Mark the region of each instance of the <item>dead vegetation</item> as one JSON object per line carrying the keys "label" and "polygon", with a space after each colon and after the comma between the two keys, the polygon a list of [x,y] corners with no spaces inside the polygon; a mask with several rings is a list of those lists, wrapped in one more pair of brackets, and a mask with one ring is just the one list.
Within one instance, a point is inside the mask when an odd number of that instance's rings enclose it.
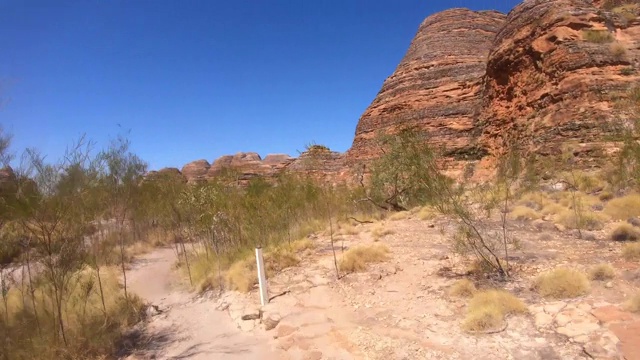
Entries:
{"label": "dead vegetation", "polygon": [[496,330],[503,326],[505,315],[523,314],[528,312],[526,305],[519,299],[504,290],[487,290],[485,291],[477,292],[470,301],[468,307],[466,317],[463,324],[464,329],[471,332],[478,332]]}
{"label": "dead vegetation", "polygon": [[540,275],[535,279],[534,286],[541,296],[558,299],[573,298],[587,294],[589,292],[590,286],[589,281],[585,275],[585,274],[576,270],[565,268],[556,268]]}
{"label": "dead vegetation", "polygon": [[450,287],[449,291],[449,295],[457,297],[471,297],[476,293],[477,289],[473,282],[467,279],[462,279],[457,281]]}
{"label": "dead vegetation", "polygon": [[599,264],[590,269],[589,273],[589,277],[591,280],[598,281],[609,280],[615,278],[615,270],[610,264],[604,263],[603,264]]}
{"label": "dead vegetation", "polygon": [[637,261],[640,260],[640,242],[636,242],[632,243],[629,243],[624,245],[622,249],[622,254],[624,259],[633,261]]}
{"label": "dead vegetation", "polygon": [[366,270],[369,264],[383,262],[389,259],[389,250],[384,244],[375,244],[371,245],[359,245],[349,249],[343,255],[338,264],[339,270],[346,273],[360,272]]}
{"label": "dead vegetation", "polygon": [[636,313],[640,313],[640,292],[634,294],[627,302],[625,307],[628,311]]}
{"label": "dead vegetation", "polygon": [[615,229],[611,234],[610,238],[614,241],[636,241],[640,239],[640,233],[635,227],[630,224],[626,223],[621,223],[623,224],[618,225]]}

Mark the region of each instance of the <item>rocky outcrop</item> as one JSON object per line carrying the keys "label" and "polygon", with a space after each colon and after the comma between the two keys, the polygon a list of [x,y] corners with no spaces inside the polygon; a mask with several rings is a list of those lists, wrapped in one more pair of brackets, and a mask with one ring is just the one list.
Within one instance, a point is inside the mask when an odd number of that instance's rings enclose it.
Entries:
{"label": "rocky outcrop", "polygon": [[181,171],[182,175],[186,178],[189,183],[193,183],[204,182],[207,180],[207,174],[211,166],[207,160],[201,159],[184,165]]}
{"label": "rocky outcrop", "polygon": [[352,147],[347,153],[347,162],[352,163],[377,157],[379,151],[373,140],[378,132],[392,134],[401,126],[415,126],[428,135],[435,146],[446,145],[451,155],[462,158],[466,156],[477,157],[476,150],[472,142],[475,115],[481,107],[482,78],[485,73],[487,57],[494,38],[504,23],[505,15],[494,11],[477,12],[466,9],[452,9],[430,16],[424,20],[404,57],[393,74],[386,80],[377,96],[361,117],[358,123]]}
{"label": "rocky outcrop", "polygon": [[326,147],[318,145],[315,145],[310,147],[304,152],[288,166],[287,170],[298,174],[302,174],[327,183],[334,183],[350,181],[350,170],[345,163],[345,155],[339,152],[333,151]]}
{"label": "rocky outcrop", "polygon": [[639,34],[636,20],[616,25],[617,14],[600,10],[592,2],[581,0],[526,0],[511,11],[504,26],[496,36],[487,64],[483,100],[483,109],[476,126],[481,133],[479,143],[490,154],[498,156],[513,139],[542,154],[557,154],[564,145],[574,144],[577,152],[584,151],[593,154],[594,149],[604,147],[605,136],[612,131],[612,122],[624,117],[616,106],[617,99],[637,80]]}
{"label": "rocky outcrop", "polygon": [[241,152],[234,155],[225,155],[215,160],[209,170],[207,175],[209,179],[222,176],[226,174],[232,176],[236,181],[245,182],[256,177],[272,178],[276,176],[289,164],[294,160],[286,154],[271,154],[262,159],[259,154],[252,152]]}
{"label": "rocky outcrop", "polygon": [[402,127],[411,126],[426,136],[434,148],[445,148],[446,158],[453,161],[453,175],[469,162],[481,164],[475,169],[490,170],[495,160],[513,141],[541,154],[557,154],[570,144],[572,152],[592,163],[616,149],[607,137],[620,122],[632,118],[619,103],[625,92],[640,79],[640,6],[638,0],[526,0],[506,15],[493,11],[473,11],[466,9],[452,9],[429,16],[422,22],[405,56],[358,121],[352,146],[345,155],[315,146],[296,159],[283,155],[269,155],[263,161],[257,153],[242,153],[221,157],[210,166],[204,160],[186,165],[182,172],[191,182],[217,177],[230,168],[243,181],[259,176],[271,177],[283,171],[307,174],[328,181],[348,179],[361,164],[380,156],[381,150],[374,140],[378,133],[393,134]]}

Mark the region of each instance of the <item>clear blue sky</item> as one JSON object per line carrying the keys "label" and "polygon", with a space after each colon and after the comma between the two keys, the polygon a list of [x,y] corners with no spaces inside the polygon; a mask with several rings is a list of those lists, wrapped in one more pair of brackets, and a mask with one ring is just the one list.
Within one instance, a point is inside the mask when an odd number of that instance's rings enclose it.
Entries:
{"label": "clear blue sky", "polygon": [[19,152],[26,147],[36,147],[53,158],[60,156],[67,145],[84,133],[101,147],[121,131],[129,129],[134,151],[149,163],[151,169],[169,166],[180,167],[188,161],[204,158],[210,161],[222,155],[254,150],[264,157],[267,153],[287,153],[294,156],[310,142],[324,144],[335,150],[344,151],[350,147],[358,119],[401,59],[422,20],[432,13],[453,7],[509,11],[518,0],[329,0],[323,1],[301,0],[248,1],[188,0],[0,0],[0,98],[0,123],[14,135],[14,149]]}

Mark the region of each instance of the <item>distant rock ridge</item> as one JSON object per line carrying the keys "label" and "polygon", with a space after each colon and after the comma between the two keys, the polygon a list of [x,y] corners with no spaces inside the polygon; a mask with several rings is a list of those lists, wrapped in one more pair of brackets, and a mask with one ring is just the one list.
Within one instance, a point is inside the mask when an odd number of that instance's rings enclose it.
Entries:
{"label": "distant rock ridge", "polygon": [[[640,7],[637,0],[525,0],[506,15],[496,11],[477,11],[455,8],[428,16],[420,25],[405,55],[358,121],[352,146],[344,154],[316,147],[296,158],[285,155],[268,155],[263,159],[256,153],[247,152],[220,157],[210,164],[204,159],[183,166],[182,174],[190,182],[208,181],[228,170],[236,171],[239,180],[246,181],[257,176],[272,177],[284,171],[302,173],[329,182],[352,180],[354,171],[379,156],[380,150],[373,140],[377,134],[393,134],[405,125],[413,126],[426,135],[433,147],[446,147],[446,157],[456,169],[472,164],[476,169],[490,169],[509,141],[515,139],[529,150],[543,154],[556,154],[567,144],[588,160],[600,159],[612,149],[606,138],[614,122],[626,120],[629,116],[615,104],[625,90],[640,81]],[[632,3],[622,11],[615,7]]]}

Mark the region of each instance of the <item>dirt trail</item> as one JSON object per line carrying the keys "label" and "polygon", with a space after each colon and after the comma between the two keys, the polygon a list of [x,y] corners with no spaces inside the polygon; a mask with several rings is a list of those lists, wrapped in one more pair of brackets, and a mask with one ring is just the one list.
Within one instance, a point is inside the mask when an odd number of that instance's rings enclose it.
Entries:
{"label": "dirt trail", "polygon": [[136,260],[128,276],[129,291],[140,296],[148,302],[157,306],[160,312],[152,317],[145,330],[146,345],[128,359],[249,359],[269,360],[278,358],[271,350],[265,337],[258,332],[242,332],[225,312],[216,310],[214,302],[206,298],[196,298],[194,294],[179,286],[177,276],[173,270],[176,257],[172,249],[159,249]]}

